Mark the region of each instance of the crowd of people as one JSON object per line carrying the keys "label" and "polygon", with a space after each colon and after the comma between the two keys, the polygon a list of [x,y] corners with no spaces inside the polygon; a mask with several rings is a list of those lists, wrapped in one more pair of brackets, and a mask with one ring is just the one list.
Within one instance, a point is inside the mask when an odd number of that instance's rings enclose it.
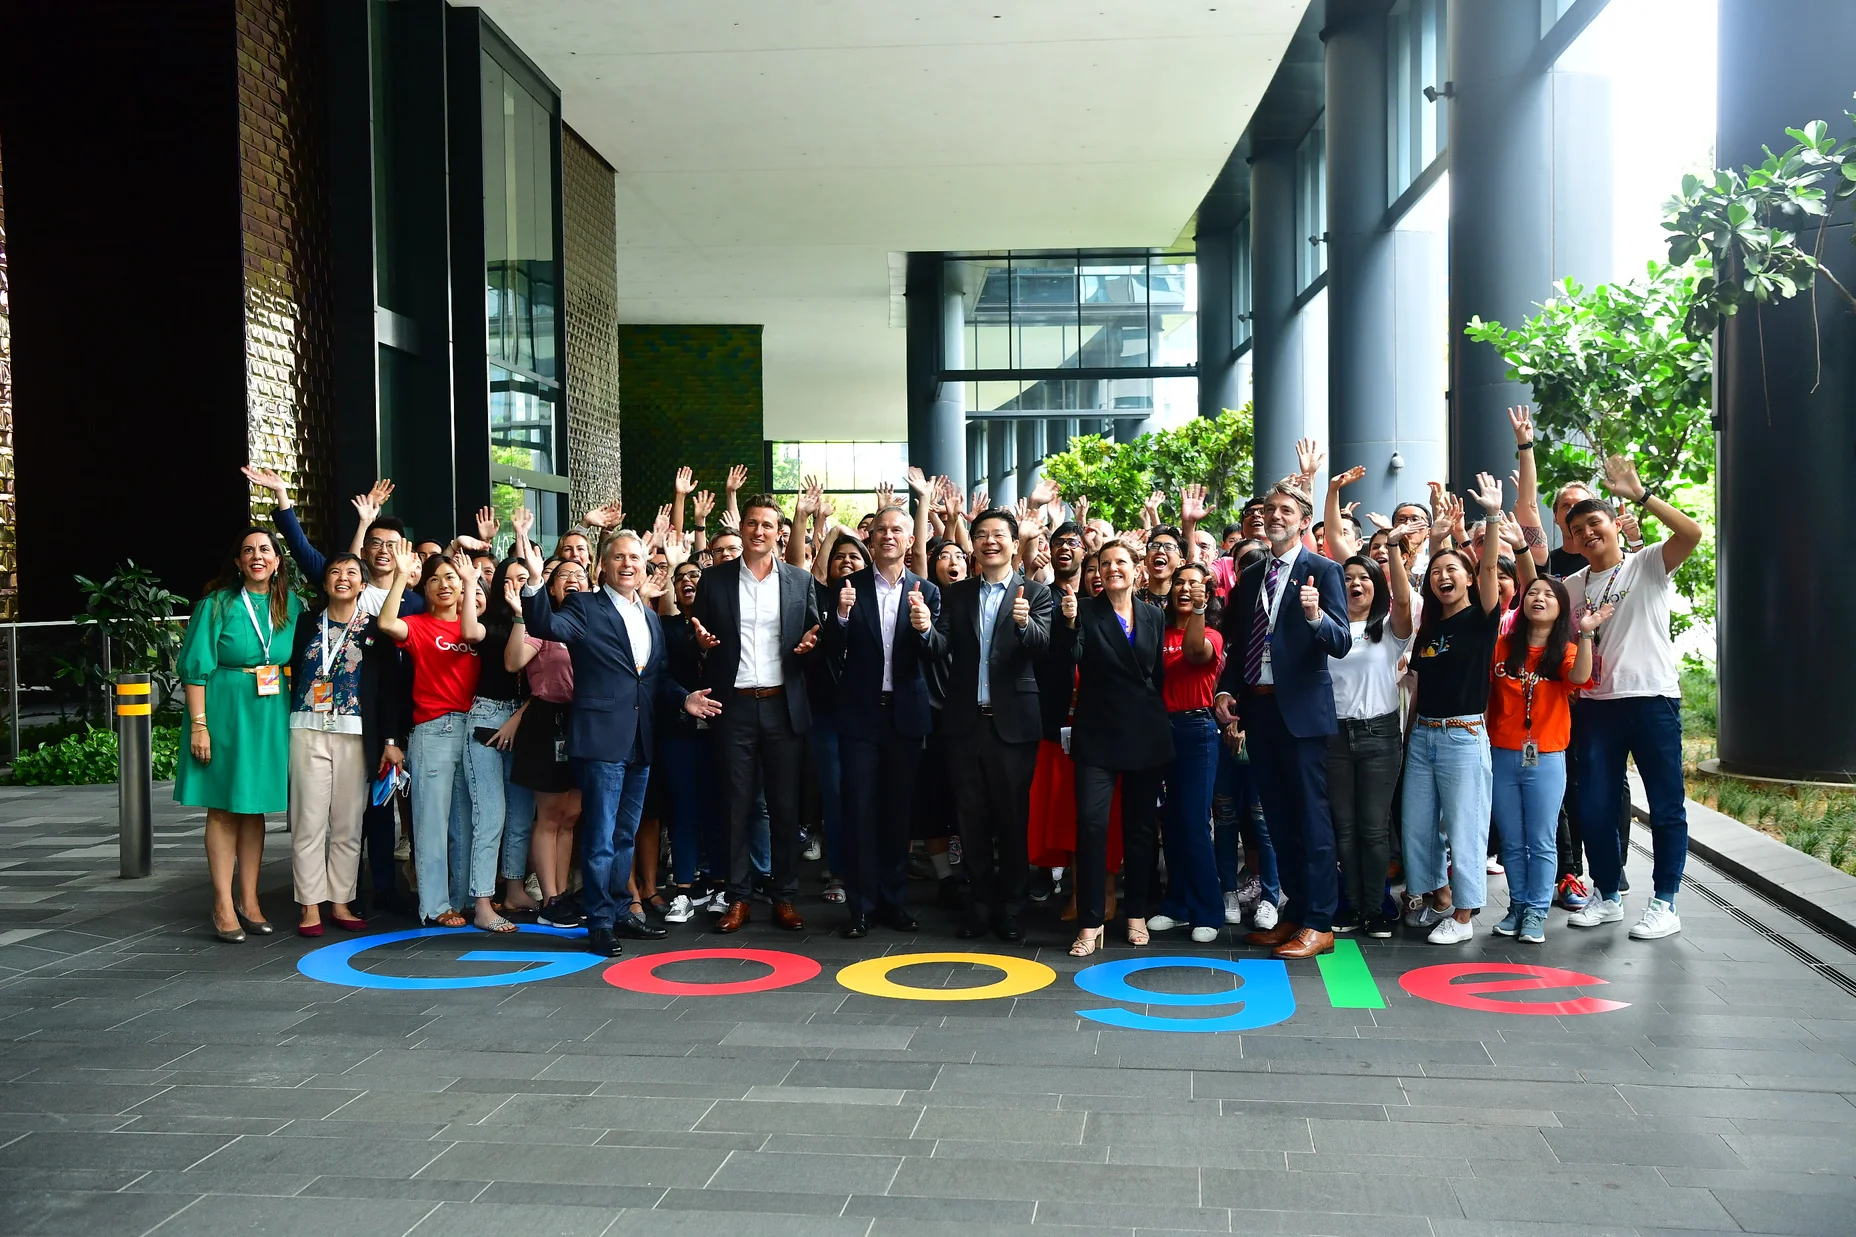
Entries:
{"label": "crowd of people", "polygon": [[[524,507],[504,523],[486,506],[467,534],[417,541],[389,514],[390,481],[357,498],[353,545],[326,556],[305,537],[280,477],[247,468],[246,478],[275,496],[274,528],[249,528],[193,613],[180,664],[190,731],[174,795],[206,811],[214,932],[227,942],[272,932],[257,895],[266,813],[289,812],[299,934],[366,930],[360,888],[365,850],[369,914],[412,910],[423,924],[508,933],[525,921],[586,930],[589,950],[617,956],[623,939],[660,939],[706,910],[716,933],[743,931],[761,902],[776,929],[804,930],[803,895],[843,909],[833,926],[848,938],[916,930],[910,878],[931,878],[961,937],[1022,941],[1037,903],[1075,926],[1072,956],[1099,951],[1114,920],[1136,948],[1177,930],[1210,945],[1234,928],[1283,959],[1328,953],[1338,932],[1389,939],[1401,924],[1443,946],[1472,940],[1492,875],[1506,873],[1506,911],[1492,931],[1539,944],[1554,905],[1585,929],[1624,918],[1628,756],[1644,780],[1654,852],[1650,894],[1629,936],[1670,936],[1687,847],[1670,580],[1703,535],[1697,523],[1644,486],[1630,460],[1606,460],[1602,488],[1569,484],[1552,497],[1557,549],[1543,528],[1528,410],[1510,410],[1517,459],[1510,512],[1496,477],[1362,519],[1341,497],[1363,468],[1324,478],[1317,445],[1299,443],[1299,473],[1267,486],[1214,535],[1204,487],[1149,498],[1138,528],[1117,529],[1045,481],[1009,508],[910,467],[904,494],[880,487],[872,511],[849,528],[812,478],[785,509],[732,468],[719,504],[682,468],[648,532],[633,531],[617,503],[592,510],[543,557]],[[1668,531],[1650,545],[1623,501]],[[316,586],[314,604],[298,600],[293,571]]]}

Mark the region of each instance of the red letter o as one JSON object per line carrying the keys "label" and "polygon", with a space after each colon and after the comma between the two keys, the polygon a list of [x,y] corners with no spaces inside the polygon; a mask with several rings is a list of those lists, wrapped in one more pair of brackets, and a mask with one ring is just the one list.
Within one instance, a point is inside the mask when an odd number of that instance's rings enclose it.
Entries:
{"label": "red letter o", "polygon": [[[635,957],[618,962],[605,970],[601,976],[611,985],[639,993],[678,996],[716,996],[766,992],[802,983],[818,975],[822,968],[817,961],[786,952],[754,949],[704,949],[677,951]],[[690,983],[663,979],[654,974],[658,968],[672,963],[707,959],[732,959],[763,964],[771,968],[770,973],[755,978],[725,983]]]}

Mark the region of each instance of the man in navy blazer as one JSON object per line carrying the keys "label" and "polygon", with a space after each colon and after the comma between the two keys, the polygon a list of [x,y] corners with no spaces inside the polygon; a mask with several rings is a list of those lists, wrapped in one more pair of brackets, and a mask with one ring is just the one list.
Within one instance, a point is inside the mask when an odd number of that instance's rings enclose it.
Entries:
{"label": "man in navy blazer", "polygon": [[1246,569],[1233,590],[1223,624],[1227,659],[1214,707],[1227,737],[1247,741],[1262,808],[1277,853],[1281,882],[1287,898],[1277,927],[1248,934],[1246,941],[1271,948],[1279,958],[1307,958],[1333,950],[1332,921],[1339,897],[1334,834],[1327,793],[1326,747],[1338,724],[1327,658],[1345,656],[1352,645],[1341,568],[1303,545],[1313,514],[1312,500],[1298,486],[1280,481],[1264,493],[1262,515],[1270,556]]}
{"label": "man in navy blazer", "polygon": [[632,872],[634,844],[654,752],[653,718],[658,708],[675,705],[696,717],[712,717],[722,710],[706,690],[686,693],[667,672],[667,656],[659,619],[637,591],[647,574],[646,548],[638,534],[623,529],[608,538],[601,557],[602,588],[569,595],[557,612],[545,587],[525,595],[522,614],[530,635],[568,646],[575,676],[567,749],[582,796],[583,901],[591,951],[614,957],[622,951],[616,935],[654,940],[667,932],[619,909]]}
{"label": "man in navy blazer", "polygon": [[878,512],[867,544],[872,565],[848,576],[839,589],[835,614],[823,624],[821,643],[828,665],[837,671],[843,817],[843,863],[848,920],[842,933],[851,940],[866,936],[872,918],[900,931],[914,931],[919,925],[905,907],[906,870],[915,775],[934,714],[924,669],[944,656],[948,642],[936,625],[940,607],[940,590],[904,567],[913,540],[908,512],[898,506]]}

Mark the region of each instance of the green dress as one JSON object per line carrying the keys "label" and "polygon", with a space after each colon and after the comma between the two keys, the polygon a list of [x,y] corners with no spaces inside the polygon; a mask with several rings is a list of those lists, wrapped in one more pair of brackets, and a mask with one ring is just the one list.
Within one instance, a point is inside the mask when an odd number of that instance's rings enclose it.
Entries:
{"label": "green dress", "polygon": [[289,680],[280,678],[280,689],[276,695],[259,696],[255,676],[243,669],[268,664],[288,666],[301,604],[294,594],[288,598],[288,619],[271,633],[267,653],[258,632],[270,626],[269,598],[254,596],[250,613],[238,592],[216,592],[195,605],[179,661],[179,675],[184,684],[204,686],[211,760],[203,765],[193,755],[184,733],[173,795],[177,803],[243,814],[281,813],[288,809],[288,724],[291,696]]}

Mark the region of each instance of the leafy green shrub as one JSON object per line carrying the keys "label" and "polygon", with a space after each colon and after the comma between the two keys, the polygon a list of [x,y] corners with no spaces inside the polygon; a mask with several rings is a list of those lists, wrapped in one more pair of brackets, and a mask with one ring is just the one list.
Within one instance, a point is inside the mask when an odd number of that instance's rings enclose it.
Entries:
{"label": "leafy green shrub", "polygon": [[1119,528],[1139,527],[1141,508],[1152,489],[1164,492],[1163,517],[1177,522],[1180,487],[1189,483],[1204,483],[1213,512],[1209,526],[1214,531],[1227,520],[1233,520],[1252,491],[1253,418],[1251,404],[1239,409],[1225,409],[1217,419],[1196,418],[1175,429],[1144,433],[1132,444],[1117,443],[1098,435],[1082,435],[1071,440],[1067,449],[1042,461],[1041,475],[1058,483],[1066,501],[1087,497],[1091,517],[1107,518]]}
{"label": "leafy green shrub", "polygon": [[[117,736],[113,730],[93,727],[80,734],[73,734],[56,743],[45,743],[30,751],[22,751],[14,767],[13,782],[20,785],[79,785],[116,782],[118,770]],[[175,776],[180,746],[179,727],[156,727],[152,733],[153,778],[167,781]]]}

